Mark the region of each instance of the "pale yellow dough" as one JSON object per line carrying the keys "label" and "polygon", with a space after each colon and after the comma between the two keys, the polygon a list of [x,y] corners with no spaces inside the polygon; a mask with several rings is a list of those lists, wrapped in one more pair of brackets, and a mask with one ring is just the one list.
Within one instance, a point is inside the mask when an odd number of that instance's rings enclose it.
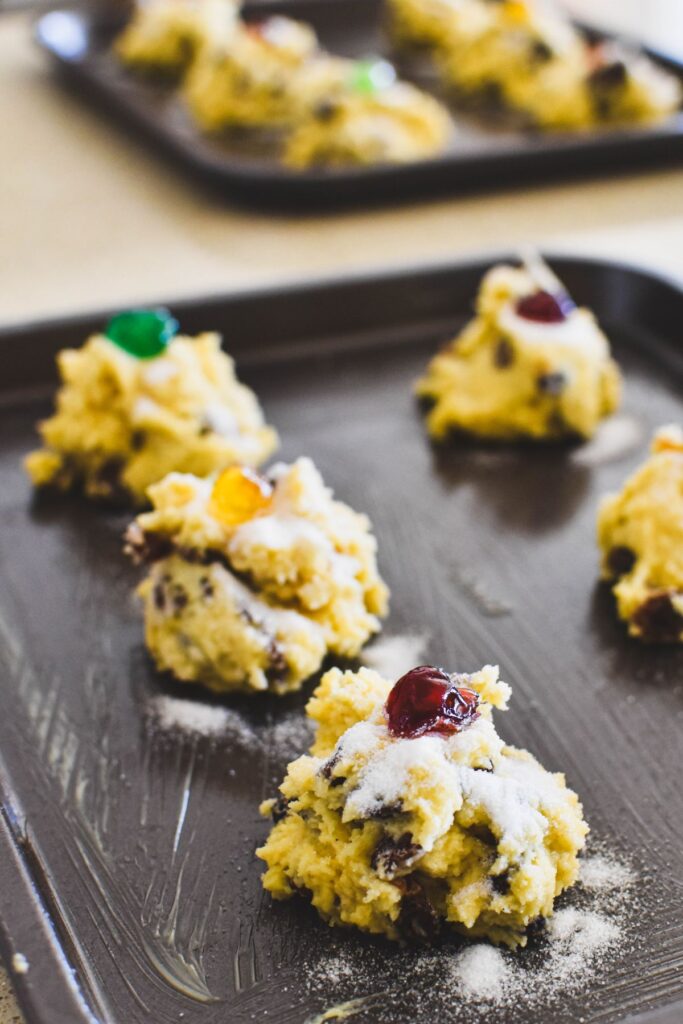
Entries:
{"label": "pale yellow dough", "polygon": [[290,135],[284,148],[284,161],[292,167],[303,168],[319,166],[367,165],[381,163],[404,163],[426,158],[443,150],[455,128],[446,109],[432,97],[411,85],[396,81],[368,95],[353,89],[341,81],[337,88],[329,87],[316,106],[308,103],[308,113]]}
{"label": "pale yellow dough", "polygon": [[124,64],[136,70],[178,76],[184,72],[203,49],[219,45],[231,38],[236,29],[238,6],[233,0],[148,0],[137,5],[129,22],[114,44],[115,53]]}
{"label": "pale yellow dough", "polygon": [[547,772],[529,753],[503,744],[492,723],[492,707],[505,708],[510,689],[498,679],[498,669],[488,666],[459,682],[481,694],[480,717],[454,736],[424,735],[414,739],[393,738],[388,729],[383,705],[393,684],[367,668],[355,673],[333,669],[324,676],[307,709],[318,730],[311,752],[290,764],[277,801],[268,801],[260,808],[277,820],[265,844],[257,853],[268,865],[262,884],[277,899],[300,893],[308,895],[323,918],[333,925],[349,925],[394,939],[409,937],[431,938],[443,923],[465,934],[512,946],[525,945],[527,925],[552,913],[555,898],[577,879],[578,857],[588,831],[577,796],[566,786],[563,774]]}
{"label": "pale yellow dough", "polygon": [[677,79],[640,53],[617,47],[590,47],[559,9],[531,0],[389,0],[392,33],[399,44],[426,48],[432,52],[443,81],[460,95],[484,97],[516,111],[538,129],[592,129],[607,124],[625,124],[660,120],[672,114],[681,104],[681,87]]}
{"label": "pale yellow dough", "polygon": [[219,334],[205,333],[194,338],[180,335],[172,339],[163,353],[151,359],[136,359],[102,335],[94,335],[79,349],[66,349],[57,356],[62,385],[56,396],[57,413],[39,425],[44,447],[28,456],[26,466],[35,486],[81,487],[89,497],[130,501],[138,505],[145,505],[147,488],[173,470],[206,475],[233,463],[259,464],[275,451],[278,441],[276,431],[265,423],[255,394],[237,380],[232,359],[221,350]]}
{"label": "pale yellow dough", "polygon": [[541,440],[576,436],[590,438],[601,420],[618,406],[620,395],[620,373],[610,355],[608,342],[589,310],[575,307],[561,323],[541,323],[524,319],[515,311],[518,300],[537,291],[538,283],[529,271],[501,265],[486,273],[477,296],[477,314],[463,329],[458,336],[434,357],[416,387],[417,395],[433,404],[426,419],[430,435],[439,440],[452,431],[466,431],[485,438],[508,440],[525,437]]}
{"label": "pale yellow dough", "polygon": [[620,617],[626,621],[631,635],[650,642],[683,642],[683,430],[677,425],[659,430],[654,438],[650,457],[626,482],[620,493],[603,498],[598,517],[598,540],[602,557],[602,577],[612,583]]}
{"label": "pale yellow dough", "polygon": [[128,533],[129,550],[140,560],[152,562],[150,573],[139,588],[144,606],[147,645],[159,668],[170,671],[182,680],[199,682],[217,690],[271,690],[280,693],[299,688],[304,680],[317,671],[327,653],[354,657],[372,634],[376,633],[387,610],[388,592],[376,569],[376,543],[368,519],[332,497],[311,460],[302,457],[291,465],[277,464],[266,475],[273,494],[265,506],[235,526],[220,518],[212,499],[214,480],[173,473],[149,490],[154,510],[139,516]]}
{"label": "pale yellow dough", "polygon": [[272,17],[256,26],[240,23],[230,39],[222,45],[204,49],[193,65],[185,81],[184,93],[189,109],[200,126],[208,132],[233,127],[275,127],[290,124],[299,116],[302,102],[302,75],[310,75],[310,64],[324,77],[332,67],[331,59],[320,56],[315,32],[306,24],[283,17]]}

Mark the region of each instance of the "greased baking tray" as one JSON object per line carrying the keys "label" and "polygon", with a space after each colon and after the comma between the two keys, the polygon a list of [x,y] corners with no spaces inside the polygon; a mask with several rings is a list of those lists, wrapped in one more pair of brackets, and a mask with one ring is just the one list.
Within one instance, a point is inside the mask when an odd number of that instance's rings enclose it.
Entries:
{"label": "greased baking tray", "polygon": [[[477,118],[455,111],[458,131],[445,154],[411,164],[344,169],[289,170],[278,161],[275,150],[234,137],[228,140],[201,135],[174,89],[147,84],[126,71],[110,52],[111,41],[124,22],[115,5],[101,1],[87,6],[65,6],[42,17],[36,25],[36,40],[53,58],[82,99],[103,101],[107,110],[170,158],[233,196],[260,202],[298,206],[433,196],[436,192],[456,192],[580,173],[622,173],[633,166],[680,159],[683,155],[683,112],[660,125],[581,133],[535,134],[521,130],[508,119]],[[401,74],[411,79],[411,68],[393,54],[383,29],[384,13],[383,0],[261,0],[247,8],[247,18],[280,13],[311,22],[330,51],[353,57],[384,53],[397,62]],[[683,79],[683,62],[647,50],[652,58]],[[423,76],[416,79],[424,88],[433,88],[434,82]]]}
{"label": "greased baking tray", "polygon": [[[477,1008],[441,982],[457,952],[457,939],[423,952],[327,927],[304,902],[273,903],[260,889],[261,864],[253,853],[269,829],[256,810],[306,743],[303,707],[314,681],[299,696],[214,699],[196,688],[174,685],[156,675],[143,649],[141,616],[131,595],[138,574],[120,553],[126,515],[92,507],[76,498],[34,498],[20,460],[35,443],[34,422],[51,408],[55,352],[100,327],[110,312],[0,331],[0,664],[4,703],[0,723],[0,936],[5,962],[22,953],[29,967],[13,979],[29,1024],[80,1022],[220,1024],[304,1024],[340,1004],[365,1024],[430,1024],[435,1020],[570,1024],[621,1021],[678,1024],[683,1017],[683,791],[680,785],[683,651],[642,646],[624,636],[609,592],[596,581],[595,504],[642,460],[653,428],[681,418],[683,289],[638,269],[565,257],[551,263],[577,299],[597,310],[627,377],[623,409],[597,441],[585,446],[429,445],[410,386],[430,355],[467,317],[485,262],[171,304],[185,330],[221,329],[244,379],[254,386],[283,439],[283,458],[310,454],[339,496],[371,515],[379,541],[380,566],[394,597],[384,636],[428,635],[422,658],[464,672],[495,661],[514,688],[511,712],[497,716],[505,739],[532,750],[549,768],[564,770],[583,800],[594,843],[629,861],[639,880],[625,903],[625,942],[579,990],[506,1007]],[[543,970],[544,942],[535,936],[519,962]],[[196,734],[185,727],[199,717],[205,728]],[[161,697],[167,715],[151,713]]]}

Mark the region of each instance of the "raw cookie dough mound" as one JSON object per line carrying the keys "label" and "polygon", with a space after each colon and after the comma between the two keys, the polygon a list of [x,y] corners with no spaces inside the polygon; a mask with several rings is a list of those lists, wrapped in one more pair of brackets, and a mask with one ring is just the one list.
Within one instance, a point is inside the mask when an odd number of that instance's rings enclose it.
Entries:
{"label": "raw cookie dough mound", "polygon": [[435,50],[451,45],[453,39],[461,38],[470,41],[480,35],[493,24],[495,16],[492,6],[477,0],[388,0],[387,7],[389,32],[395,44],[410,49],[417,48]]}
{"label": "raw cookie dough mound", "polygon": [[659,121],[668,117],[680,108],[683,97],[680,81],[638,51],[629,51],[616,44],[603,44],[588,50],[589,69],[586,80],[586,87],[589,94],[597,122],[624,125],[631,123]]}
{"label": "raw cookie dough mound", "polygon": [[150,0],[136,6],[133,16],[114,44],[114,51],[122,62],[133,69],[175,78],[183,74],[203,48],[217,45],[229,39],[235,31],[238,9],[233,0]]}
{"label": "raw cookie dough mound", "polygon": [[[310,112],[293,131],[285,145],[284,162],[293,167],[367,165],[379,163],[405,163],[429,157],[443,150],[454,127],[445,108],[433,98],[411,85],[397,81],[393,66],[385,61],[343,62],[345,74],[330,86],[325,95],[320,87],[315,92],[317,100],[314,106],[310,101],[303,107]],[[309,86],[304,91],[309,98],[312,91]]]}
{"label": "raw cookie dough mound", "polygon": [[280,693],[296,689],[319,668],[326,653],[355,657],[369,637],[380,629],[379,618],[387,613],[388,592],[376,569],[376,544],[367,519],[333,498],[310,459],[301,458],[291,465],[277,464],[263,477],[246,468],[232,467],[213,479],[173,473],[150,489],[153,511],[140,515],[127,532],[128,550],[137,561],[151,563],[150,573],[138,590],[144,602],[146,641],[159,669],[172,671],[181,680],[200,682],[216,690],[271,690]]}
{"label": "raw cookie dough mound", "polygon": [[185,97],[191,113],[204,130],[213,131],[234,127],[275,127],[291,123],[298,115],[297,98],[298,72],[305,66],[320,59],[316,34],[308,25],[285,17],[272,17],[260,22],[239,25],[238,29],[225,44],[205,49],[188,74],[185,85]]}
{"label": "raw cookie dough mound", "polygon": [[620,394],[620,373],[610,355],[608,342],[589,310],[575,306],[560,283],[542,263],[530,269],[499,266],[490,270],[483,280],[477,299],[477,314],[453,341],[434,357],[416,387],[417,395],[432,404],[427,419],[428,432],[436,439],[444,438],[450,431],[466,431],[489,439],[512,440],[517,438],[550,439],[592,436],[602,419],[618,406]]}
{"label": "raw cookie dough mound", "polygon": [[39,426],[45,447],[27,456],[27,469],[35,485],[62,488],[81,487],[89,497],[145,505],[147,488],[173,470],[205,475],[235,463],[258,465],[276,450],[278,438],[274,429],[264,424],[262,412],[252,391],[237,380],[232,359],[221,350],[219,334],[204,333],[194,338],[176,334],[177,324],[165,310],[124,312],[111,320],[103,333],[92,336],[79,350],[64,349],[57,358],[62,385],[57,395],[57,412]]}
{"label": "raw cookie dough mound", "polygon": [[656,433],[649,459],[628,479],[621,492],[602,499],[598,517],[598,539],[602,556],[602,577],[612,582],[620,617],[627,622],[630,634],[645,641],[657,643],[683,643],[683,430],[678,426],[669,426]]}
{"label": "raw cookie dough mound", "polygon": [[585,46],[577,33],[565,18],[541,5],[521,0],[503,0],[497,3],[480,2],[469,12],[449,21],[437,55],[439,67],[446,82],[463,94],[481,94],[517,106],[516,91],[533,87],[540,72],[551,65],[562,63],[581,72],[585,67]]}
{"label": "raw cookie dough mound", "polygon": [[490,665],[471,675],[450,674],[424,665],[406,674],[394,685],[368,669],[344,673],[335,668],[325,675],[307,708],[318,727],[311,754],[290,763],[279,798],[262,804],[262,813],[272,813],[275,824],[265,845],[256,853],[268,864],[263,886],[279,899],[303,892],[331,925],[350,925],[393,938],[432,938],[443,925],[513,947],[526,943],[526,928],[535,918],[551,915],[555,898],[577,879],[579,854],[588,831],[577,796],[566,787],[563,775],[547,772],[529,753],[504,745],[492,723],[492,707],[505,708],[510,691]]}

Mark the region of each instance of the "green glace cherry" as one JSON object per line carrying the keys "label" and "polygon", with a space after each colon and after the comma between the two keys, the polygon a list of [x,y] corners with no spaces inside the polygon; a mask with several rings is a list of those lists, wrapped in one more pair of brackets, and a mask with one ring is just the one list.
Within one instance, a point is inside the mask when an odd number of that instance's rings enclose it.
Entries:
{"label": "green glace cherry", "polygon": [[362,95],[372,96],[396,82],[396,73],[392,65],[384,60],[372,58],[356,61],[351,71],[349,83],[352,90]]}
{"label": "green glace cherry", "polygon": [[129,310],[114,316],[105,327],[104,334],[107,338],[129,354],[139,359],[147,359],[152,358],[164,352],[170,340],[177,334],[179,327],[178,322],[165,307],[151,310]]}

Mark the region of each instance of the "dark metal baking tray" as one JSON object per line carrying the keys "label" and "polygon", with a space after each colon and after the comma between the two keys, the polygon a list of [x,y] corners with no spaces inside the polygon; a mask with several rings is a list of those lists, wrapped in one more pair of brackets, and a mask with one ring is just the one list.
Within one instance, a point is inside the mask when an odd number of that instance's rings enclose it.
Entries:
{"label": "dark metal baking tray", "polygon": [[[513,127],[509,120],[483,121],[457,112],[458,133],[445,154],[409,165],[293,171],[249,142],[202,136],[173,89],[150,85],[130,75],[110,53],[110,43],[122,24],[121,15],[112,13],[112,6],[102,2],[88,7],[66,6],[37,21],[36,40],[52,57],[81,97],[103,101],[106,109],[186,167],[232,196],[275,204],[311,205],[433,196],[436,192],[457,192],[555,176],[603,172],[618,174],[637,165],[680,159],[683,154],[683,113],[661,125],[581,133],[535,134]],[[317,29],[324,46],[348,57],[391,52],[382,29],[384,0],[275,0],[250,6],[249,17],[280,13],[307,20]],[[683,79],[683,62],[649,51],[653,58]],[[409,77],[411,69],[400,67],[401,71]]]}
{"label": "dark metal baking tray", "polygon": [[[653,428],[681,418],[683,289],[649,273],[609,263],[563,258],[551,262],[577,299],[596,309],[625,371],[625,447],[527,446],[429,445],[410,386],[430,355],[467,317],[485,262],[171,304],[186,331],[218,328],[283,437],[283,458],[309,453],[339,496],[372,516],[393,601],[385,635],[428,632],[427,659],[466,672],[494,660],[515,689],[512,709],[499,723],[507,740],[531,749],[581,794],[594,837],[630,860],[642,881],[628,922],[633,941],[582,990],[535,1008],[485,1011],[499,1024],[605,1024],[620,1020],[678,1024],[682,1017],[683,791],[680,782],[683,651],[643,646],[625,637],[608,591],[596,582],[595,503],[642,460]],[[100,327],[109,312],[0,331],[0,670],[4,696],[0,728],[0,934],[2,955],[25,954],[30,970],[14,978],[29,1024],[87,1021],[210,1024],[261,1021],[302,1024],[334,1003],[375,994],[356,1019],[365,1024],[421,1024],[484,1019],[457,998],[435,1005],[427,977],[412,972],[424,954],[328,927],[303,903],[274,904],[262,893],[254,850],[269,828],[256,811],[304,743],[302,709],[313,682],[299,696],[214,699],[196,688],[174,685],[156,675],[143,650],[141,619],[131,595],[137,574],[120,553],[126,514],[94,508],[75,497],[34,499],[20,459],[35,444],[34,423],[51,408],[55,352]],[[230,710],[225,731],[211,738],[163,731],[149,715],[149,702],[163,693]],[[341,951],[350,970],[320,987],[311,984],[319,965]],[[449,946],[429,954],[433,970],[449,957]],[[532,942],[524,958],[543,956]]]}

